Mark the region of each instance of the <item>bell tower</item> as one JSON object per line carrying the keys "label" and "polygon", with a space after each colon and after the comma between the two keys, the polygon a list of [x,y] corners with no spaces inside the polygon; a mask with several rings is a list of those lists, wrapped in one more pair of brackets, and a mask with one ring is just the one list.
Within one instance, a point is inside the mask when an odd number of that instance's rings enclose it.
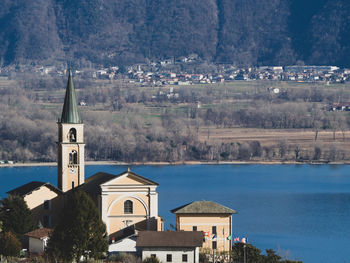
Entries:
{"label": "bell tower", "polygon": [[79,114],[71,70],[69,70],[69,74],[62,113],[61,117],[58,121],[58,188],[64,192],[65,192],[84,183],[84,146],[85,148],[84,139],[84,126]]}

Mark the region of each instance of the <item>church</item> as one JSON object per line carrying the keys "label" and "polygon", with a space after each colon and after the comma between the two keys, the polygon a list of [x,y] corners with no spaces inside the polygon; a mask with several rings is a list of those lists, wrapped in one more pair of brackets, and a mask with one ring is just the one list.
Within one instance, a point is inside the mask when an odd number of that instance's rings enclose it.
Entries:
{"label": "church", "polygon": [[94,201],[98,209],[105,224],[110,240],[113,240],[124,237],[136,230],[144,230],[163,231],[163,225],[162,219],[158,215],[158,202],[157,183],[134,173],[129,170],[117,175],[99,172],[85,180],[84,157],[84,150],[85,146],[84,135],[84,125],[78,110],[77,101],[73,81],[72,72],[69,70],[69,75],[61,118],[57,121],[58,127],[58,138],[57,145],[58,149],[57,180],[57,187],[49,183],[34,181],[7,192],[10,195],[17,195],[22,196],[31,210],[35,223],[39,224],[39,222],[45,227],[53,227],[58,223],[59,217],[63,208],[65,196],[70,192],[78,189],[84,191],[90,195]]}

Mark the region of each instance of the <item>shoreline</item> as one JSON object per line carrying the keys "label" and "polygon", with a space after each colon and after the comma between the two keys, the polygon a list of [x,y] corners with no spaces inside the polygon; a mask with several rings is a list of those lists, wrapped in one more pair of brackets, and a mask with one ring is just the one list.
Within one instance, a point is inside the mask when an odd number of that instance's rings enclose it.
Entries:
{"label": "shoreline", "polygon": [[[170,162],[132,162],[132,163],[112,161],[86,161],[84,164],[88,166],[93,165],[107,165],[130,166],[134,166],[149,165],[156,166],[175,165],[173,166],[180,165],[223,165],[230,164],[237,165],[248,164],[271,165],[290,164],[301,165],[305,164],[310,165],[345,165],[350,164],[350,161],[336,162],[307,162],[285,161],[279,161],[221,161],[220,162],[214,161],[209,162],[199,161],[192,161]],[[13,167],[25,167],[46,166],[57,166],[57,162],[41,162],[37,163],[33,162],[28,163],[1,164],[0,163],[0,168]]]}

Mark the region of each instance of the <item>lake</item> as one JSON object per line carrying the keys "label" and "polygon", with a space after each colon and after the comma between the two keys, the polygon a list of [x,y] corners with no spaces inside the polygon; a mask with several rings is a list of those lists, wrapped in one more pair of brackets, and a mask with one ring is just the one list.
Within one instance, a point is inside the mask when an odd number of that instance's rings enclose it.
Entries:
{"label": "lake", "polygon": [[[271,248],[279,252],[282,257],[307,262],[350,262],[350,174],[348,165],[243,165],[192,165],[170,166],[131,166],[131,171],[155,181],[159,183],[159,214],[165,218],[165,227],[169,229],[169,225],[174,223],[174,216],[169,210],[196,200],[212,200],[236,210],[239,214],[233,215],[233,230],[234,236],[247,237],[249,243],[262,249]],[[14,167],[10,168],[0,168],[0,197],[5,197],[7,191],[33,180],[49,182],[57,186],[56,177],[56,167]],[[99,171],[117,174],[128,169],[127,166],[122,166],[102,165],[104,166],[86,166],[86,176],[88,177]]]}

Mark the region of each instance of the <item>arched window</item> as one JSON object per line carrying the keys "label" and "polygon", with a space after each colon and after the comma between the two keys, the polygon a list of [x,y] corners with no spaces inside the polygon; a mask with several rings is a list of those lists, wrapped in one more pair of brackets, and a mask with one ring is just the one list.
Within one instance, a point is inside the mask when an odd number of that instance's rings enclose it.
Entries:
{"label": "arched window", "polygon": [[69,153],[69,164],[76,164],[78,163],[77,158],[77,151],[73,150],[71,150],[73,151]]}
{"label": "arched window", "polygon": [[124,202],[124,214],[133,214],[133,202],[129,200],[128,200]]}
{"label": "arched window", "polygon": [[76,137],[77,139],[76,134],[76,130],[75,128],[71,128],[69,132],[69,142],[75,142],[77,141]]}

